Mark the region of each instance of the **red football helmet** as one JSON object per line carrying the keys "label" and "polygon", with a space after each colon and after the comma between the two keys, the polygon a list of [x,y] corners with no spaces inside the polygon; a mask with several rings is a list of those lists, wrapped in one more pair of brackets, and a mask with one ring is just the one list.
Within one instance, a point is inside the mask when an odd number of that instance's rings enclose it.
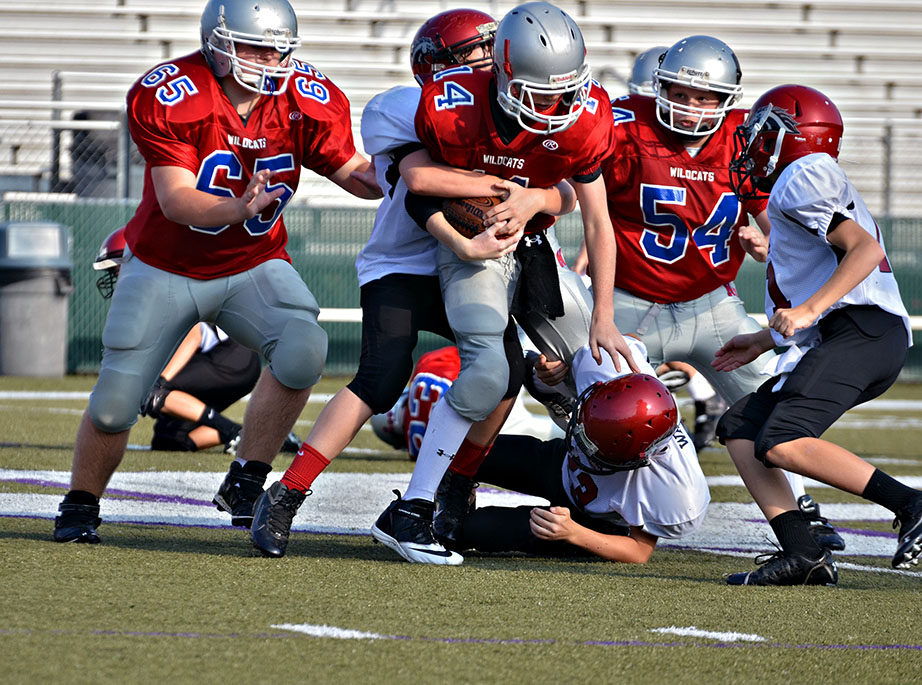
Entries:
{"label": "red football helmet", "polygon": [[675,399],[663,383],[651,375],[636,373],[593,384],[581,394],[568,426],[567,443],[571,450],[576,447],[581,454],[575,454],[583,469],[589,473],[603,475],[622,470],[631,470],[648,465],[650,458],[672,435],[679,423],[679,414]]}
{"label": "red football helmet", "polygon": [[125,235],[125,227],[121,227],[110,234],[103,242],[93,263],[94,270],[105,271],[96,281],[97,288],[104,299],[110,299],[113,293],[126,244]]}
{"label": "red football helmet", "polygon": [[[731,183],[735,193],[743,199],[768,195],[774,182],[772,174],[799,158],[814,153],[826,153],[837,160],[844,128],[842,118],[835,104],[821,92],[805,86],[788,84],[776,87],[763,94],[753,105],[745,123],[737,127],[735,134],[735,151],[730,166]],[[745,187],[747,180],[751,182],[749,191]]]}
{"label": "red football helmet", "polygon": [[[457,9],[443,12],[432,17],[421,26],[414,37],[410,50],[411,66],[414,76],[421,86],[430,80],[437,72],[459,65],[466,64],[476,69],[492,65],[492,45],[498,23],[489,15],[481,11],[470,9]],[[479,46],[483,46],[485,54],[482,60],[467,62],[465,58],[470,51]]]}

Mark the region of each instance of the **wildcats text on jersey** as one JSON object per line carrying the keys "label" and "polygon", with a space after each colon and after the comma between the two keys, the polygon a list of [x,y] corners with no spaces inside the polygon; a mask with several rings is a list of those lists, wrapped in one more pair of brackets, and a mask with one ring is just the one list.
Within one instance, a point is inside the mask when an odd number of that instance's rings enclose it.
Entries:
{"label": "wildcats text on jersey", "polygon": [[698,169],[687,169],[679,167],[670,167],[670,173],[671,177],[695,181],[702,181],[713,182],[715,179],[715,175],[713,171],[702,170]]}
{"label": "wildcats text on jersey", "polygon": [[248,149],[265,149],[267,146],[267,139],[265,138],[252,139],[235,135],[229,134],[227,135],[228,145],[242,147]]}
{"label": "wildcats text on jersey", "polygon": [[524,158],[518,158],[500,155],[490,154],[483,154],[483,160],[484,164],[506,167],[519,170],[523,169],[525,161]]}

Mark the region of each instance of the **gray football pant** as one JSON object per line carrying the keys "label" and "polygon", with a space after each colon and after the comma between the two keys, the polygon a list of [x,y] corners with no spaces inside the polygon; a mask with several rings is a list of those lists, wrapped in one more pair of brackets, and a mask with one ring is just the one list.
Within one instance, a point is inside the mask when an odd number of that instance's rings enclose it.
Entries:
{"label": "gray football pant", "polygon": [[732,372],[717,372],[710,366],[716,351],[737,334],[758,332],[762,327],[747,314],[741,299],[721,287],[694,300],[669,304],[657,304],[634,296],[624,290],[615,288],[613,300],[615,323],[622,334],[633,334],[645,343],[651,365],[655,368],[665,361],[680,361],[690,363],[705,376],[720,395],[731,404],[759,387],[769,377],[760,375],[760,371],[775,353],[771,351],[765,353],[756,360]]}
{"label": "gray football pant", "polygon": [[136,423],[140,406],[164,367],[190,328],[201,320],[218,325],[240,344],[257,351],[268,361],[273,376],[286,387],[297,389],[310,388],[319,378],[326,355],[327,335],[317,323],[319,308],[314,297],[293,267],[284,260],[271,260],[240,274],[208,280],[193,279],[157,269],[142,262],[126,250],[103,333],[104,352],[99,377],[90,397],[89,414],[95,426],[105,432],[121,432]]}

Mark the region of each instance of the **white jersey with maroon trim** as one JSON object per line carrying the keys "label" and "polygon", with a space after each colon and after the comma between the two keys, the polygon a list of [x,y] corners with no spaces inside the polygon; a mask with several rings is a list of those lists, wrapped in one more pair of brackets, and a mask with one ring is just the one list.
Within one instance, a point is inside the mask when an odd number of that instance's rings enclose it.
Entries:
{"label": "white jersey with maroon trim", "polygon": [[[826,153],[814,153],[801,158],[790,164],[780,175],[772,190],[768,206],[768,214],[771,224],[769,243],[765,305],[766,314],[770,319],[776,308],[791,308],[802,304],[827,282],[840,262],[843,251],[829,243],[827,235],[836,215],[855,221],[884,248],[881,232],[858,192],[834,159]],[[877,268],[852,290],[821,314],[813,325],[785,338],[772,329],[772,336],[777,344],[792,345],[810,344],[815,338],[815,329],[818,321],[835,309],[850,305],[875,305],[904,319],[910,346],[913,342],[910,321],[886,255]]]}
{"label": "white jersey with maroon trim", "polygon": [[373,157],[377,181],[384,194],[376,214],[371,236],[355,261],[360,286],[392,273],[433,276],[437,273],[437,240],[415,223],[406,212],[405,203],[407,189],[392,154],[396,149],[408,144],[419,143],[415,130],[414,119],[420,96],[419,87],[397,86],[373,97],[362,112],[361,133],[366,153]]}
{"label": "white jersey with maroon trim", "polygon": [[[572,503],[589,516],[639,527],[654,536],[673,539],[686,536],[695,531],[704,519],[710,498],[707,482],[698,462],[696,449],[681,423],[661,452],[651,457],[649,466],[602,476],[586,473],[572,450],[562,465],[564,487]],[[603,365],[597,365],[586,345],[574,356],[573,371],[577,389],[580,393],[595,382],[609,380],[631,372],[625,360],[620,360],[621,372],[616,371],[610,357],[603,351]],[[655,371],[646,360],[646,349],[642,342],[626,336],[633,357],[641,372],[656,376]]]}

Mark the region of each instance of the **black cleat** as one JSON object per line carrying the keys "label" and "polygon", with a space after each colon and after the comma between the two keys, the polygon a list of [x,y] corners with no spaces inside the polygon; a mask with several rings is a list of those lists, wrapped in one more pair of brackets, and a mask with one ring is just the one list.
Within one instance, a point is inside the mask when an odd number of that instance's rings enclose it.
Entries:
{"label": "black cleat", "polygon": [[828,551],[824,551],[822,556],[815,561],[801,555],[779,550],[773,553],[762,554],[756,557],[755,562],[762,567],[754,571],[729,574],[726,579],[728,585],[786,586],[797,585],[823,585],[832,586],[837,584],[837,567],[832,554]]}
{"label": "black cleat", "polygon": [[727,409],[727,405],[718,394],[705,401],[695,401],[695,424],[693,442],[696,450],[701,450],[710,446],[715,442],[717,424]]}
{"label": "black cleat", "polygon": [[841,551],[845,549],[845,542],[826,518],[820,515],[819,505],[814,501],[810,495],[806,494],[797,499],[798,507],[803,514],[808,524],[810,533],[817,545],[824,550],[835,551]]}
{"label": "black cleat", "polygon": [[433,531],[436,539],[449,549],[457,549],[459,535],[464,518],[476,508],[476,490],[479,484],[471,477],[458,474],[447,471],[440,484],[435,496],[435,515],[433,523]]}
{"label": "black cleat", "polygon": [[302,442],[294,432],[290,432],[286,437],[284,442],[280,450],[281,453],[286,453],[297,454],[301,448]]}
{"label": "black cleat", "polygon": [[892,560],[892,567],[898,569],[908,569],[912,566],[918,564],[919,558],[922,554],[922,495],[919,495],[908,505],[898,511],[893,523],[893,528],[900,527],[897,551]]}
{"label": "black cleat", "polygon": [[445,565],[460,565],[463,561],[463,557],[455,552],[448,550],[435,539],[432,528],[434,509],[434,503],[423,499],[403,500],[398,490],[394,490],[397,497],[378,518],[371,530],[374,539],[392,549],[409,562]]}
{"label": "black cleat", "polygon": [[245,472],[237,461],[231,463],[230,468],[213,499],[213,503],[219,510],[231,514],[232,520],[232,525],[249,528],[253,520],[253,508],[256,500],[261,494],[267,477]]}
{"label": "black cleat", "polygon": [[58,507],[59,515],[55,518],[53,538],[57,542],[67,542],[91,544],[97,544],[101,542],[96,529],[102,523],[99,517],[100,505],[76,504],[63,502]]}
{"label": "black cleat", "polygon": [[256,501],[253,514],[253,521],[250,533],[251,542],[264,556],[277,558],[284,556],[289,539],[292,522],[299,508],[309,493],[287,488],[280,480],[270,486]]}

